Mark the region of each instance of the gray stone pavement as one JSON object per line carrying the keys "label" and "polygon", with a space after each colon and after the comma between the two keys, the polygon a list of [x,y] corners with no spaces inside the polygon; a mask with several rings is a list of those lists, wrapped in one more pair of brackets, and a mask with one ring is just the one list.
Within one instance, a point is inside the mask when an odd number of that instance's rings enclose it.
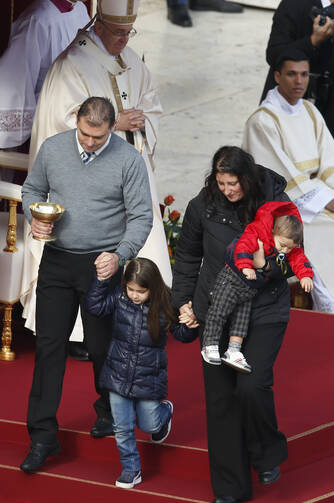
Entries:
{"label": "gray stone pavement", "polygon": [[138,35],[129,43],[140,55],[144,54],[145,60],[156,79],[164,111],[160,124],[158,143],[155,155],[156,177],[160,201],[168,194],[173,194],[175,198],[174,208],[184,213],[188,201],[197,194],[203,184],[205,174],[210,168],[210,161],[215,151],[222,145],[240,145],[244,123],[257,106],[261,95],[268,67],[265,61],[265,50],[271,27],[273,10],[246,7],[242,14],[224,14],[212,12],[191,12],[194,26],[190,28],[181,28],[166,21],[166,0],[142,0],[136,24]]}

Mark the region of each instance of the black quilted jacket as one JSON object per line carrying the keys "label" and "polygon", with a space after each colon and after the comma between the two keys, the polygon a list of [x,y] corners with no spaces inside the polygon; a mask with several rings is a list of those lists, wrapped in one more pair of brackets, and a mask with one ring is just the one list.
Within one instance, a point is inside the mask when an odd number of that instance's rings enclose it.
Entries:
{"label": "black quilted jacket", "polygon": [[[167,397],[167,355],[165,349],[168,333],[162,326],[158,344],[153,341],[147,329],[147,317],[149,306],[149,302],[139,305],[134,304],[125,294],[119,285],[112,293],[108,293],[108,281],[99,281],[96,278],[87,296],[86,307],[90,313],[97,316],[112,315],[113,320],[112,329],[112,339],[106,360],[100,375],[100,387],[129,398],[152,399],[161,399]],[[184,324],[176,324],[169,329],[175,338],[183,342],[191,342],[196,336],[195,331],[187,328]]]}

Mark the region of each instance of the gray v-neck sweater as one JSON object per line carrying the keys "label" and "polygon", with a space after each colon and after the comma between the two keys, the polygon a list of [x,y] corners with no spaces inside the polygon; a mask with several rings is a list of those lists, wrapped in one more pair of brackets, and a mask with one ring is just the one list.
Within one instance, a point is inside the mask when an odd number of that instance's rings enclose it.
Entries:
{"label": "gray v-neck sweater", "polygon": [[113,133],[108,146],[88,164],[84,164],[80,158],[74,129],[48,138],[42,145],[31,170],[22,188],[23,208],[27,219],[31,222],[32,218],[29,205],[33,203],[46,200],[63,205],[66,210],[61,219],[55,223],[54,230],[58,240],[47,245],[73,253],[86,253],[100,251],[117,251],[125,260],[135,256],[144,244],[152,226],[152,205],[147,170],[141,155],[129,144]]}

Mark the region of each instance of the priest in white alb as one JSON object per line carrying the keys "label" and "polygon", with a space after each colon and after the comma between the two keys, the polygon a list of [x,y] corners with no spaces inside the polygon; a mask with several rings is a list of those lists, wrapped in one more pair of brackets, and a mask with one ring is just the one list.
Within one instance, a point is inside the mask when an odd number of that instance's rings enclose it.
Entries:
{"label": "priest in white alb", "polygon": [[[34,119],[30,152],[30,165],[32,164],[43,141],[51,135],[76,127],[76,112],[83,101],[90,96],[108,97],[115,107],[117,118],[114,132],[134,145],[144,158],[149,176],[154,216],[153,228],[139,256],[144,256],[154,261],[158,266],[166,283],[171,285],[171,269],[154,177],[152,160],[157,140],[158,122],[162,110],[155,85],[149,70],[139,56],[127,46],[129,39],[136,34],[133,24],[136,18],[140,0],[98,0],[96,22],[85,31],[81,31],[66,51],[59,56],[50,69],[46,77],[40,96]],[[41,245],[27,234],[26,239],[24,272],[22,288],[22,293],[27,293],[22,299],[27,328],[34,328],[35,286],[42,250]],[[73,333],[71,340],[82,340]]]}
{"label": "priest in white alb", "polygon": [[0,59],[0,149],[7,149],[22,146],[30,137],[37,100],[47,72],[54,60],[70,43],[75,37],[79,29],[84,27],[90,20],[86,6],[81,2],[65,0],[36,0],[27,7],[12,25],[8,46]]}
{"label": "priest in white alb", "polygon": [[279,58],[276,65],[275,78],[277,87],[269,91],[265,99],[247,121],[244,132],[243,148],[253,156],[256,162],[265,166],[285,177],[287,181],[286,192],[299,208],[304,224],[304,247],[315,271],[314,289],[312,293],[313,309],[321,311],[334,313],[334,268],[333,264],[334,248],[334,140],[329,131],[322,116],[313,104],[303,99],[309,80],[309,62],[306,56],[296,49],[290,49]]}

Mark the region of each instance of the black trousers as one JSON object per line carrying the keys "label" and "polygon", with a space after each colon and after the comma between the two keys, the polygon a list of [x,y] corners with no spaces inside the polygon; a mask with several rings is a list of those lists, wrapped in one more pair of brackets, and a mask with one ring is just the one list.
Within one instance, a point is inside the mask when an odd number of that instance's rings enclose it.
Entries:
{"label": "black trousers", "polygon": [[[40,266],[37,285],[36,312],[36,351],[33,381],[29,399],[27,423],[29,433],[33,442],[53,443],[56,439],[56,434],[58,427],[56,415],[61,397],[63,380],[68,349],[68,342],[75,323],[79,307],[81,308],[85,342],[93,364],[95,387],[99,397],[94,405],[97,415],[101,417],[111,417],[108,394],[99,390],[98,379],[109,345],[111,337],[111,321],[109,317],[97,318],[85,311],[85,300],[86,294],[89,289],[96,271],[94,264],[96,257],[101,253],[75,254],[64,252],[45,246]],[[120,282],[122,272],[120,269],[109,282],[112,289]]]}
{"label": "black trousers", "polygon": [[[236,499],[245,500],[252,498],[251,465],[258,472],[269,470],[283,462],[287,457],[287,444],[285,436],[278,430],[273,395],[273,365],[280,349],[287,323],[278,323],[251,327],[243,346],[244,355],[253,368],[252,374],[243,374],[225,365],[218,366],[210,365],[203,361],[203,366],[206,400],[209,458],[212,487],[216,497],[232,496]],[[227,346],[227,335],[221,344]]]}

